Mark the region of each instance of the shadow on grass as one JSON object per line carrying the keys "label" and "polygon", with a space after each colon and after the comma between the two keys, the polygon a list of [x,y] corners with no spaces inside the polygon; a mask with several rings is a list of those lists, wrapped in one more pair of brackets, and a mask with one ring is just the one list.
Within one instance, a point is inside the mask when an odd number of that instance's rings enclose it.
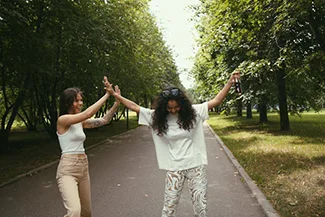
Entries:
{"label": "shadow on grass", "polygon": [[[275,137],[275,141],[277,136],[292,135],[290,134],[273,132],[272,130],[268,130],[263,127],[257,126],[240,127],[232,126],[216,130],[212,125],[212,128],[220,134],[223,141],[226,145],[233,153],[243,167],[249,171],[259,171],[253,174],[255,180],[258,184],[262,184],[265,180],[261,177],[267,177],[268,179],[272,179],[282,173],[290,174],[298,170],[309,170],[315,166],[321,166],[325,165],[325,156],[309,157],[311,158],[305,157],[300,154],[293,152],[288,152],[275,147],[273,152],[271,144],[269,148],[272,150],[267,150],[268,153],[263,152],[249,151],[249,149],[256,146],[255,143],[262,139],[257,136],[251,136],[248,138],[241,138],[231,139],[226,136],[232,134],[235,132],[252,132],[252,134],[263,134],[268,133]],[[313,144],[324,145],[323,140],[325,136],[317,138],[294,135],[301,139],[294,141],[294,145],[305,145],[307,141]],[[251,168],[253,164],[256,168]],[[261,176],[258,174],[265,174]]]}
{"label": "shadow on grass", "polygon": [[243,156],[239,150],[238,154],[234,154],[249,175],[271,202],[276,210],[280,211],[283,216],[325,216],[325,212],[324,208],[325,204],[325,195],[323,190],[325,182],[325,175],[320,173],[312,172],[319,166],[324,166],[325,162],[325,157],[323,157],[312,159],[305,158],[291,153],[282,153],[284,154],[274,153],[263,154],[247,153],[243,154]]}
{"label": "shadow on grass", "polygon": [[235,116],[221,117],[224,119],[230,121],[235,122],[235,126],[230,126],[217,130],[223,134],[227,134],[234,131],[238,131],[252,132],[260,134],[271,134],[276,137],[279,136],[294,136],[298,137],[294,144],[301,145],[308,143],[318,144],[321,145],[325,145],[325,115],[319,115],[319,117],[315,116],[312,120],[301,120],[297,117],[290,121],[290,125],[291,127],[290,131],[280,131],[280,123],[275,119],[279,119],[277,117],[273,117],[266,123],[259,123],[256,118],[252,119],[248,119],[244,117],[233,117]]}
{"label": "shadow on grass", "polygon": [[[291,130],[286,132],[280,131],[280,125],[277,117],[271,117],[269,122],[261,125],[256,117],[248,120],[244,117],[236,117],[232,116],[224,117],[216,117],[216,120],[211,120],[211,126],[220,137],[249,175],[261,189],[273,205],[276,210],[283,216],[325,216],[325,193],[324,189],[325,183],[325,155],[322,151],[325,144],[325,119],[324,115],[315,114],[302,119],[296,117],[290,120]],[[310,150],[317,147],[321,148],[316,150]],[[314,154],[308,154],[313,151]]]}
{"label": "shadow on grass", "polygon": [[[270,152],[271,153],[257,153],[249,152],[245,151],[246,147],[241,148],[243,149],[237,149],[235,153],[233,153],[237,159],[239,159],[241,165],[250,172],[253,172],[253,176],[257,176],[255,180],[259,184],[263,184],[264,181],[266,181],[265,179],[271,180],[276,178],[280,174],[284,174],[289,175],[297,171],[308,171],[316,166],[323,166],[325,163],[325,156],[315,158],[311,158],[303,157],[299,154]],[[233,149],[227,140],[223,142],[231,149]]]}

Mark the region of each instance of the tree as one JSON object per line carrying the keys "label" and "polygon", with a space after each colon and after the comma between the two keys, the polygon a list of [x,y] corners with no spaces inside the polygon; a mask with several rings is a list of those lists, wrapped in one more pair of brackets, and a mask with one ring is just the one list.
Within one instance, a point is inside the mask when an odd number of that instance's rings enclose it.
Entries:
{"label": "tree", "polygon": [[[215,81],[216,76],[225,81],[225,74],[230,72],[237,67],[243,70],[243,81],[245,92],[242,98],[245,103],[254,101],[259,104],[260,122],[267,122],[267,110],[269,106],[279,105],[280,111],[280,130],[290,130],[288,108],[293,112],[302,107],[311,107],[318,110],[318,98],[324,93],[323,64],[311,66],[310,61],[320,60],[324,58],[322,47],[323,47],[323,27],[324,7],[320,3],[312,1],[285,2],[281,1],[251,1],[247,0],[235,1],[202,1],[201,6],[196,8],[199,19],[198,30],[200,34],[199,43],[201,48],[197,54],[195,66],[192,71],[200,86],[197,88],[203,92],[199,87],[212,85]],[[305,91],[300,91],[298,96],[296,87],[303,84]],[[301,65],[302,61],[306,65]]]}
{"label": "tree", "polygon": [[166,45],[153,17],[149,12],[148,1],[144,0],[120,0],[104,1],[100,0],[78,1],[67,1],[45,0],[35,1],[20,0],[16,1],[1,1],[0,34],[1,97],[4,101],[4,105],[0,107],[1,121],[0,135],[2,148],[7,150],[9,134],[14,121],[20,119],[31,129],[36,127],[36,120],[40,122],[51,136],[56,137],[56,122],[58,114],[58,97],[66,87],[77,86],[83,90],[85,107],[91,104],[103,93],[100,82],[103,76],[107,75],[111,81],[119,85],[125,95],[144,104],[156,94],[161,87],[172,83],[179,85],[180,81],[170,49]]}

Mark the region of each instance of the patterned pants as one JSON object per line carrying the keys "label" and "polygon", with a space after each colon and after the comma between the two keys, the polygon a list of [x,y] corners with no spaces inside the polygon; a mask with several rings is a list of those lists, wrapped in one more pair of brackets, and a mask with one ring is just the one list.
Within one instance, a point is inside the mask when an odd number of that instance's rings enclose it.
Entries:
{"label": "patterned pants", "polygon": [[176,216],[176,207],[179,202],[182,190],[184,185],[185,179],[187,180],[188,184],[189,191],[193,206],[195,215],[195,217],[206,217],[207,207],[207,201],[206,197],[207,193],[207,179],[205,170],[204,166],[199,166],[194,168],[178,171],[167,171],[165,183],[165,191],[164,206],[162,212],[162,217],[172,217]]}

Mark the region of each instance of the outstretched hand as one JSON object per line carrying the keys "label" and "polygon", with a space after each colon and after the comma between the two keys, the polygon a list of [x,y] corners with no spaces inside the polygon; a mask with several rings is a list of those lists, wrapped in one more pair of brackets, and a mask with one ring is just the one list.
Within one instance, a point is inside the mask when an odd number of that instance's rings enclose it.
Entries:
{"label": "outstretched hand", "polygon": [[231,75],[230,79],[229,79],[232,83],[233,85],[235,82],[236,77],[239,81],[240,77],[240,71],[239,70],[235,70]]}
{"label": "outstretched hand", "polygon": [[106,76],[104,76],[103,83],[105,87],[104,88],[108,94],[113,95],[115,92],[112,86],[112,85],[108,80]]}
{"label": "outstretched hand", "polygon": [[[121,92],[118,85],[115,85],[115,92],[117,95],[121,95]],[[117,103],[120,103],[120,101],[115,98]]]}
{"label": "outstretched hand", "polygon": [[121,92],[118,85],[117,86],[116,84],[114,89],[113,86],[108,80],[106,76],[104,76],[103,84],[104,82],[106,92],[112,96],[115,97],[117,103],[122,103],[128,108],[138,113],[140,112],[140,106],[138,105],[134,102],[128,99],[121,96]]}

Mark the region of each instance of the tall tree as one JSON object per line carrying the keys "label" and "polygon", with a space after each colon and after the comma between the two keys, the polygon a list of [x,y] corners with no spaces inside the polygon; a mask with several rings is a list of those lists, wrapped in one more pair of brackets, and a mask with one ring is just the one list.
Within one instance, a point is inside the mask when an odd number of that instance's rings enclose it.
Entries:
{"label": "tall tree", "polygon": [[[267,121],[267,110],[269,106],[274,107],[278,104],[280,111],[280,130],[290,130],[288,111],[295,113],[303,107],[312,107],[317,110],[319,106],[318,100],[324,92],[324,80],[321,75],[324,70],[323,64],[315,65],[309,64],[323,59],[322,41],[323,25],[320,21],[324,20],[324,6],[318,2],[305,0],[293,2],[285,1],[254,1],[246,0],[236,1],[232,0],[226,1],[202,1],[201,7],[196,7],[200,18],[198,28],[200,34],[199,43],[200,47],[193,72],[200,85],[209,86],[217,76],[224,80],[223,71],[231,71],[236,67],[241,68],[244,75],[243,80],[245,87],[245,92],[242,98],[247,102],[254,102],[259,104],[260,118],[261,123]],[[297,95],[297,89],[301,84],[306,91],[301,91]]]}
{"label": "tall tree", "polygon": [[[120,0],[104,1],[100,0],[78,1],[63,1],[49,0],[29,1],[25,0],[11,1],[0,1],[1,6],[0,29],[0,35],[1,97],[5,103],[0,106],[1,122],[1,145],[7,148],[9,133],[14,121],[20,118],[27,125],[36,125],[34,121],[37,116],[49,134],[55,136],[56,121],[58,112],[57,106],[60,93],[67,87],[76,86],[80,87],[85,93],[84,102],[87,107],[103,93],[100,81],[105,74],[116,84],[119,84],[123,92],[129,97],[144,102],[155,95],[161,87],[169,83],[180,84],[176,66],[169,48],[166,44],[149,9],[147,0]],[[26,96],[34,98],[26,100]]]}

